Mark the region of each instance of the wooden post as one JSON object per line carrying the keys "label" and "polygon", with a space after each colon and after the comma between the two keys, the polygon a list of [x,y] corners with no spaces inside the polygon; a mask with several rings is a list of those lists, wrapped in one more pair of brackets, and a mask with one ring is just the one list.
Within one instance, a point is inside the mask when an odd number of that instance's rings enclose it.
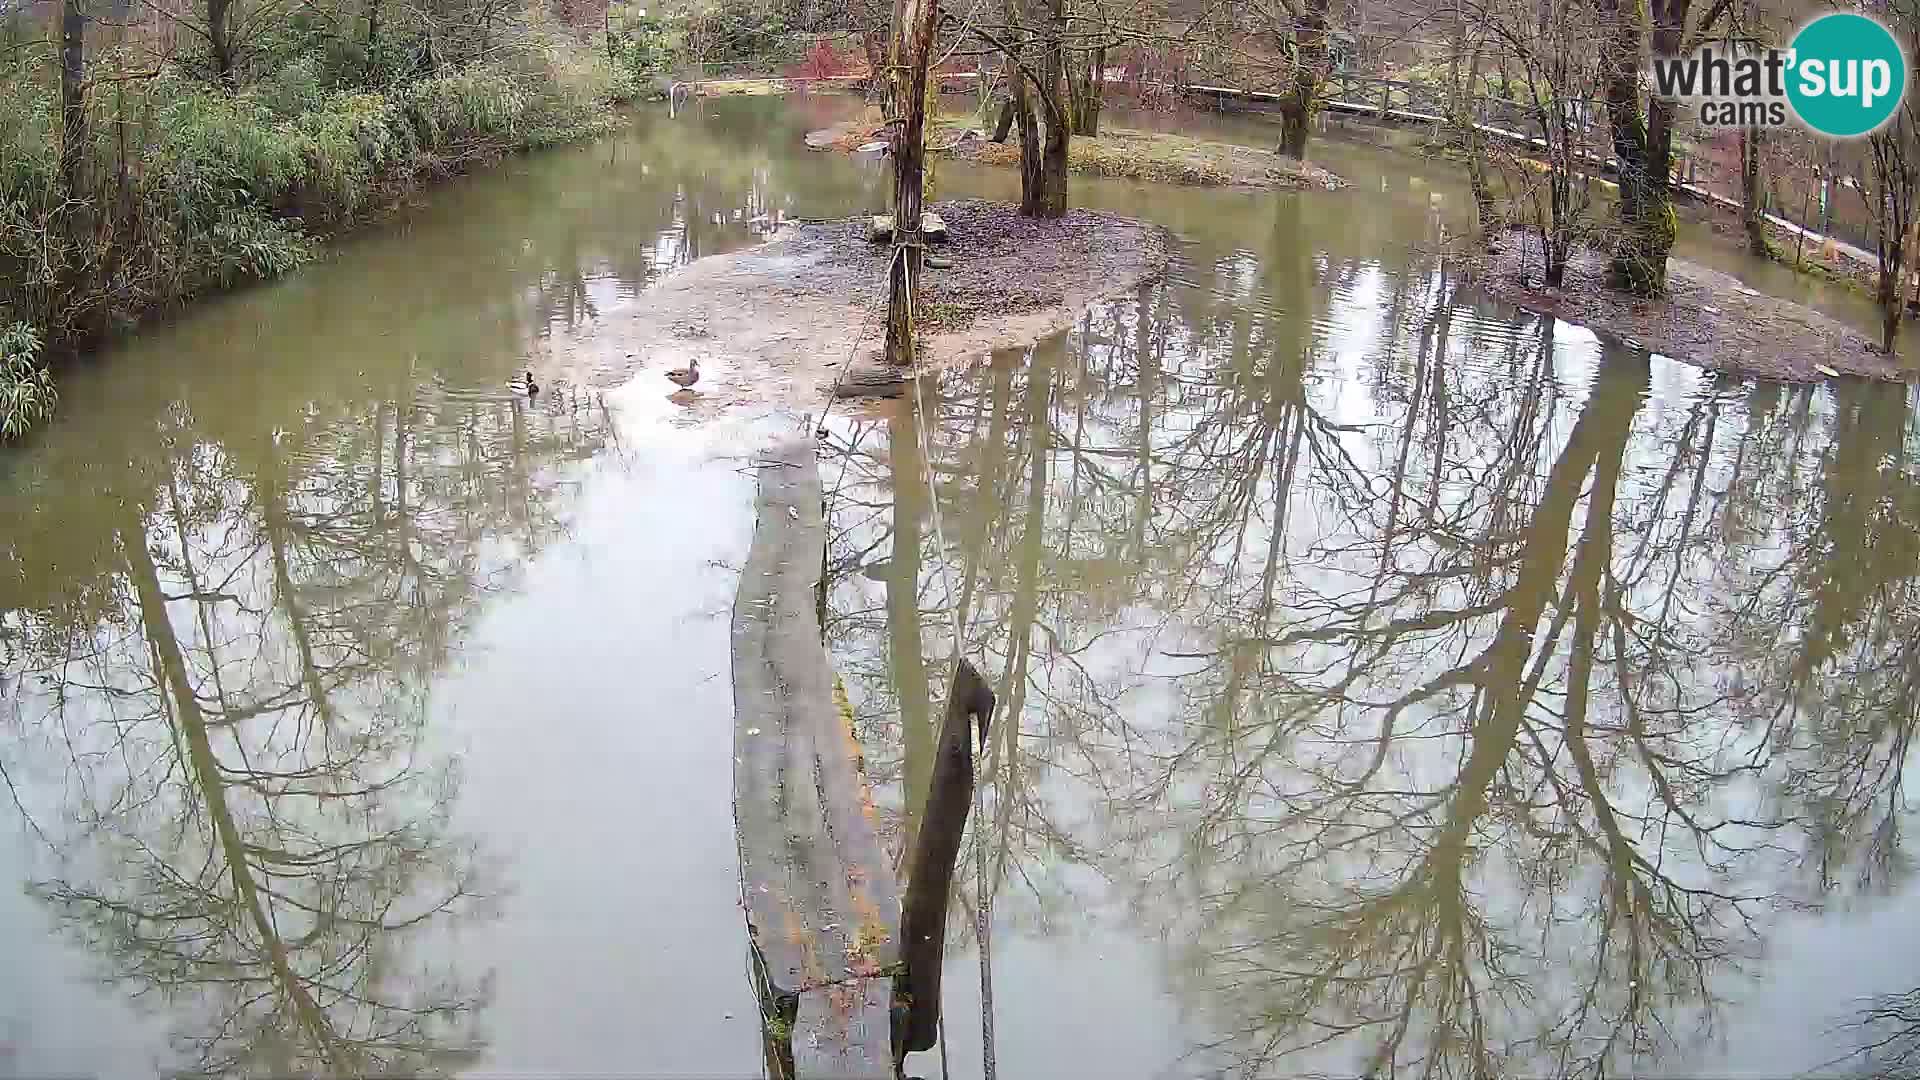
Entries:
{"label": "wooden post", "polygon": [[919,281],[924,243],[922,221],[923,208],[927,80],[938,0],[896,0],[894,11],[894,40],[888,77],[894,87],[893,105],[899,114],[893,118],[891,155],[894,169],[894,254],[889,263],[889,294],[885,357],[890,364],[909,365],[914,361],[912,294]]}
{"label": "wooden post", "polygon": [[949,689],[929,792],[907,864],[909,876],[902,912],[900,965],[894,987],[893,1025],[895,1061],[900,1061],[907,1052],[932,1049],[937,1039],[941,992],[941,973],[948,905],[964,826],[970,809],[974,785],[973,745],[969,738],[969,717],[977,727],[977,736],[983,751],[996,701],[993,694],[972,664],[961,658]]}

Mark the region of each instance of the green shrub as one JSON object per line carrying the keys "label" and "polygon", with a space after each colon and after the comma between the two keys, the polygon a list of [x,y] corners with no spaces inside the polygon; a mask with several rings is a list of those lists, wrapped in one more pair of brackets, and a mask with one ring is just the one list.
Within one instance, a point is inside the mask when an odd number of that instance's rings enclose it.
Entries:
{"label": "green shrub", "polygon": [[616,81],[615,97],[620,100],[633,100],[643,96],[650,90],[653,78],[670,70],[675,54],[672,35],[667,21],[653,14],[638,15],[618,12],[609,16],[609,53],[614,65],[613,77]]}
{"label": "green shrub", "polygon": [[[491,24],[428,26],[394,6],[378,51],[394,61],[383,69],[365,54],[363,30],[306,9],[248,39],[242,83],[237,92],[197,78],[192,67],[163,64],[158,74],[115,80],[153,61],[108,50],[91,55],[90,136],[75,199],[64,196],[60,175],[58,93],[44,63],[0,64],[0,316],[36,327],[35,349],[63,349],[129,325],[143,313],[211,288],[285,273],[311,257],[314,231],[344,227],[376,208],[391,189],[501,153],[591,136],[609,128],[616,73],[607,55],[554,26],[539,8],[497,16]],[[428,36],[434,41],[434,73],[421,75]]]}
{"label": "green shrub", "polygon": [[719,0],[710,9],[693,19],[687,35],[699,59],[708,63],[729,63],[783,55],[788,27],[779,11],[763,9],[755,0]]}
{"label": "green shrub", "polygon": [[314,57],[301,57],[291,60],[259,84],[254,93],[273,116],[284,118],[293,118],[322,108],[328,93],[328,88],[320,70],[320,61]]}
{"label": "green shrub", "polygon": [[402,108],[385,94],[360,92],[332,95],[318,108],[288,124],[288,134],[301,156],[297,195],[304,211],[325,220],[347,219],[364,205],[373,184],[382,177],[411,168],[418,148],[418,139]]}
{"label": "green shrub", "polygon": [[159,143],[152,148],[152,163],[162,174],[152,179],[164,187],[178,187],[182,211],[204,210],[203,223],[218,217],[218,210],[248,199],[265,203],[290,188],[305,166],[296,141],[287,138],[265,106],[255,95],[231,95],[171,78],[151,92],[167,102],[159,111]]}
{"label": "green shrub", "polygon": [[0,325],[0,443],[17,440],[30,430],[45,422],[53,413],[58,396],[49,372],[39,359],[40,340],[31,327],[18,322]]}

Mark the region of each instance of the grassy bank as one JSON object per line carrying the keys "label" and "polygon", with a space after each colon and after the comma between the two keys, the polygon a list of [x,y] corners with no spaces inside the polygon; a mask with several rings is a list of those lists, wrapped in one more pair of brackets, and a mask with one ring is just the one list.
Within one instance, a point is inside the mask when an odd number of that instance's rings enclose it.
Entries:
{"label": "grassy bank", "polygon": [[369,48],[366,29],[329,24],[304,7],[254,40],[246,68],[215,76],[189,50],[156,56],[152,40],[121,40],[88,52],[84,138],[78,155],[63,162],[63,124],[57,67],[45,39],[13,50],[14,64],[0,71],[0,441],[16,438],[51,414],[55,393],[46,368],[57,358],[134,326],[140,319],[202,293],[286,273],[314,256],[318,242],[375,214],[413,186],[516,151],[597,135],[612,124],[611,106],[643,81],[640,73],[620,71],[605,50],[528,10],[470,43],[429,25],[390,29]]}
{"label": "grassy bank", "polygon": [[[1262,149],[1197,139],[1172,133],[1106,128],[1097,136],[1075,136],[1068,145],[1068,168],[1071,173],[1188,186],[1228,186],[1330,188],[1341,186],[1342,181],[1327,170]],[[972,139],[953,148],[956,154],[981,163],[1017,167],[1021,148],[1011,139],[1004,144]]]}
{"label": "grassy bank", "polygon": [[[1205,140],[1172,133],[1107,127],[1096,136],[1074,135],[1068,146],[1068,169],[1070,173],[1175,185],[1213,187],[1337,188],[1345,183],[1330,171],[1259,148]],[[978,131],[975,117],[945,117],[935,120],[928,133],[929,148],[982,164],[1019,167],[1020,147],[1014,138],[1000,144],[967,135]],[[885,137],[885,129],[861,119],[809,134],[809,147],[846,151]]]}

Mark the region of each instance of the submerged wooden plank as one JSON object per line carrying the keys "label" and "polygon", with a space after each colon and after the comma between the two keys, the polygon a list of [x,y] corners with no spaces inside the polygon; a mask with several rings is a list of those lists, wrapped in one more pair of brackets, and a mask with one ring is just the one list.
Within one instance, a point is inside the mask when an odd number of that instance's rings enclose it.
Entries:
{"label": "submerged wooden plank", "polygon": [[[896,952],[900,906],[897,880],[880,844],[850,714],[839,706],[814,604],[825,545],[821,487],[811,438],[796,434],[760,454],[755,533],[734,602],[732,640],[735,711],[735,804],[743,893],[750,935],[768,994],[785,1011],[800,1001],[790,1029],[800,1076],[855,1076],[837,1062],[880,1062],[885,1076],[891,1059],[882,973]],[[848,1011],[861,1022],[836,1022]],[[849,1010],[826,1007],[843,998]]]}
{"label": "submerged wooden plank", "polygon": [[892,1080],[893,1074],[890,1046],[890,979],[875,977],[803,992],[793,1026],[793,1056],[796,1077],[841,1080]]}

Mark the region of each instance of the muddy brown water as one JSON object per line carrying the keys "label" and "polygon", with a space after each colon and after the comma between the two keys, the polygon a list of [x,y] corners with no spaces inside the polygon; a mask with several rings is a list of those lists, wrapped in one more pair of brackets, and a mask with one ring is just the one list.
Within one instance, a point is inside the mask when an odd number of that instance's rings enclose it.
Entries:
{"label": "muddy brown water", "polygon": [[[1076,199],[1167,224],[1186,240],[1169,279],[1091,311],[1073,332],[923,388],[927,411],[835,416],[822,465],[831,500],[829,631],[893,828],[924,783],[953,626],[1001,698],[977,837],[963,851],[947,980],[950,1073],[980,1075],[978,948],[968,920],[989,897],[996,1056],[1003,1075],[1182,1076],[1424,1073],[1781,1075],[1819,1067],[1870,1035],[1847,1027],[1873,995],[1910,991],[1920,945],[1909,841],[1920,542],[1920,430],[1905,392],[1853,383],[1801,389],[1716,377],[1475,299],[1425,246],[1461,206],[1451,179],[1376,150],[1325,144],[1320,159],[1357,182],[1339,195],[1178,191],[1075,181]],[[731,840],[726,610],[750,530],[751,452],[773,421],[747,414],[691,425],[650,366],[617,391],[551,385],[530,403],[507,392],[509,375],[633,310],[649,280],[694,256],[738,248],[782,217],[850,214],[883,197],[871,166],[800,149],[847,101],[728,101],[453,184],[291,280],[206,303],[69,377],[60,422],[0,465],[0,876],[0,1075],[503,1073],[747,1076],[761,1069]],[[1010,174],[940,167],[941,195],[1006,195]]]}

